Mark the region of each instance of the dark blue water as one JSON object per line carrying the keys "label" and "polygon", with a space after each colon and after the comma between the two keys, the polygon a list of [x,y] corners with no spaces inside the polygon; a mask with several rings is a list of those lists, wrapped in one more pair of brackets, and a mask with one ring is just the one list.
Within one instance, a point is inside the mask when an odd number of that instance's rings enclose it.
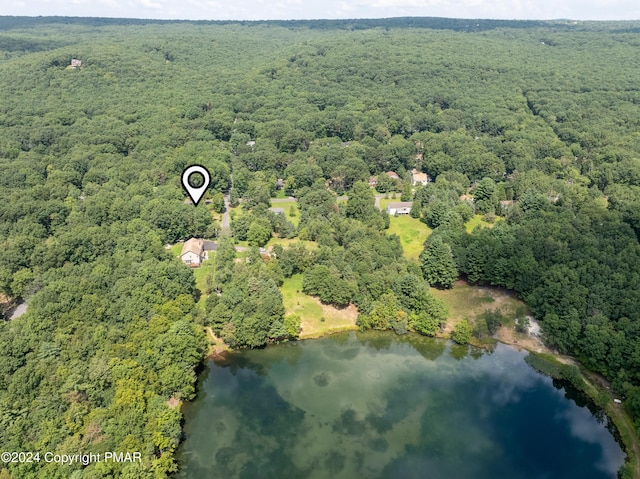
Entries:
{"label": "dark blue water", "polygon": [[236,353],[223,364],[209,363],[198,399],[186,408],[186,440],[181,452],[181,478],[446,478],[537,478],[613,478],[626,457],[607,428],[606,418],[598,420],[586,407],[580,407],[549,379],[531,369],[523,360],[525,354],[500,344],[492,353],[456,346],[446,342],[412,335],[399,337],[389,333],[348,333],[324,338]]}

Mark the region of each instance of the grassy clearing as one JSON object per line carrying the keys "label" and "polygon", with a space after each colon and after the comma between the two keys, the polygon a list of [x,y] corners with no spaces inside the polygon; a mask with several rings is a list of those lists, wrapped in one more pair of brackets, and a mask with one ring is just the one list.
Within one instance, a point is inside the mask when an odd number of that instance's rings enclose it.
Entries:
{"label": "grassy clearing", "polygon": [[302,293],[302,274],[297,274],[285,280],[281,288],[286,315],[297,315],[301,317],[302,331],[300,337],[301,339],[317,337],[334,332],[357,329],[355,325],[357,317],[357,309],[352,305],[343,309],[339,309],[332,306],[322,304],[318,299]]}
{"label": "grassy clearing", "polygon": [[528,313],[525,303],[520,300],[512,293],[502,288],[472,286],[463,281],[457,281],[453,288],[447,290],[431,289],[433,295],[444,300],[449,310],[448,322],[445,330],[450,331],[460,321],[466,318],[472,320],[487,310],[493,310],[500,309],[505,319],[504,326],[513,326],[517,316]]}
{"label": "grassy clearing", "polygon": [[[477,214],[467,222],[465,223],[465,227],[468,233],[471,233],[477,226],[492,228],[496,223],[490,223],[483,220],[483,215]],[[504,219],[501,217],[496,217],[496,222]]]}
{"label": "grassy clearing", "polygon": [[173,245],[172,245],[170,249],[168,250],[171,254],[174,257],[178,257],[182,251],[183,243],[177,243]]}
{"label": "grassy clearing", "polygon": [[209,253],[209,259],[204,261],[199,268],[196,268],[193,270],[196,283],[196,288],[202,293],[201,296],[200,301],[203,302],[207,295],[206,292],[206,278],[213,272],[214,262],[214,253],[210,251]]}
{"label": "grassy clearing", "polygon": [[413,218],[408,215],[403,215],[396,217],[390,217],[390,227],[387,231],[387,234],[395,234],[399,236],[403,249],[405,258],[417,260],[423,249],[424,243],[432,231],[428,226],[417,219]]}
{"label": "grassy clearing", "polygon": [[278,199],[283,199],[288,197],[289,196],[285,194],[285,189],[283,188],[279,189],[276,192],[275,198]]}
{"label": "grassy clearing", "polygon": [[[284,208],[284,214],[287,220],[292,222],[296,227],[298,226],[300,214],[297,203],[296,201],[290,200],[292,201],[280,202],[271,202],[270,206],[276,208]],[[292,217],[290,215],[290,210],[292,206],[295,209],[296,215]]]}
{"label": "grassy clearing", "polygon": [[396,193],[396,197],[394,200],[392,197],[393,193],[389,193],[389,198],[384,198],[383,196],[380,200],[380,209],[386,211],[387,207],[390,202],[398,202],[402,201],[400,199],[401,195],[400,193]]}
{"label": "grassy clearing", "polygon": [[312,250],[318,249],[318,243],[313,241],[301,240],[298,238],[289,239],[283,238],[278,238],[272,237],[267,244],[265,248],[269,248],[274,246],[279,245],[286,249],[294,245],[300,244],[304,245],[307,249]]}

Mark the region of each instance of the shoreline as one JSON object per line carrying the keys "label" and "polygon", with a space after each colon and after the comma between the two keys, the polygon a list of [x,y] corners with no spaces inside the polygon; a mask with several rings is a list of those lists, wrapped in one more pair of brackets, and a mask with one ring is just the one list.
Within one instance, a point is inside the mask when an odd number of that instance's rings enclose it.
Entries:
{"label": "shoreline", "polygon": [[[535,350],[526,342],[509,342],[500,338],[490,337],[490,341],[481,341],[475,340],[468,345],[483,349],[488,349],[499,343],[542,357],[548,361],[552,361],[560,365],[573,365],[578,368],[582,384],[577,385],[589,398],[596,405],[603,410],[610,422],[614,426],[622,447],[627,457],[621,469],[631,472],[632,476],[621,476],[640,479],[640,440],[636,434],[633,422],[621,404],[615,404],[612,397],[604,404],[599,403],[603,394],[610,396],[610,392],[601,385],[595,384],[602,382],[593,380],[597,373],[588,370],[573,357],[559,354],[546,347],[540,338],[534,337],[535,341],[541,346],[542,350]],[[238,351],[228,347],[221,339],[216,337],[210,327],[206,327],[207,337],[216,344],[210,344],[210,348],[203,360],[208,361],[225,362],[227,353]],[[358,326],[347,326],[347,327],[299,337],[294,341],[300,341],[318,339],[339,333],[359,330]],[[435,335],[436,339],[451,340],[448,334],[442,332]],[[552,377],[550,374],[542,373]]]}

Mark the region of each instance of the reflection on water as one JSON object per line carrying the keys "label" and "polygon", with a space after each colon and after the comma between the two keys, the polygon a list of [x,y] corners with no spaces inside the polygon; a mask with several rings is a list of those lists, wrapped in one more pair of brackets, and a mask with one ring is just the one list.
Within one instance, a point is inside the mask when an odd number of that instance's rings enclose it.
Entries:
{"label": "reflection on water", "polygon": [[187,438],[181,452],[181,478],[511,478],[613,478],[625,456],[605,426],[586,409],[565,398],[564,392],[556,389],[550,379],[535,372],[523,361],[524,354],[500,344],[492,354],[410,334],[400,337],[387,333],[347,333],[326,338],[236,353],[221,365],[210,363],[200,396],[185,410]]}

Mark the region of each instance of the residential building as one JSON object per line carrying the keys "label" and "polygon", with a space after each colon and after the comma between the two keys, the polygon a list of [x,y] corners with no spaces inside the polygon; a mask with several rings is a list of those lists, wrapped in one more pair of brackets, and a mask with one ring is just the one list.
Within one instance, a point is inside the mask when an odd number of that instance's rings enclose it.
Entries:
{"label": "residential building", "polygon": [[192,238],[183,244],[182,250],[180,256],[181,261],[185,264],[191,267],[198,267],[202,262],[205,258],[204,241],[200,239]]}
{"label": "residential building", "polygon": [[401,215],[406,215],[410,214],[413,202],[390,202],[387,207],[387,211],[390,216]]}
{"label": "residential building", "polygon": [[412,184],[413,186],[420,185],[424,185],[428,184],[431,180],[429,176],[425,173],[419,172],[413,168],[412,173]]}

